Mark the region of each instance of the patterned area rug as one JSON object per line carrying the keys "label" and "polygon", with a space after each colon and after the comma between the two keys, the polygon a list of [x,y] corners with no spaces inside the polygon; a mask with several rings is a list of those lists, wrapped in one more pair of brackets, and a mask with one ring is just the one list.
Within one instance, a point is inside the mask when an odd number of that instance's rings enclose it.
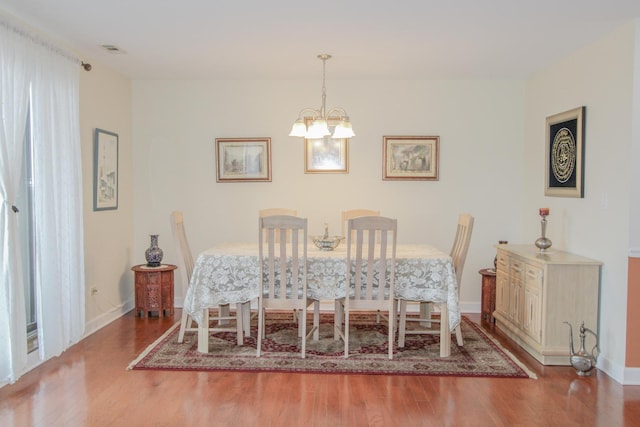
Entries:
{"label": "patterned area rug", "polygon": [[351,315],[350,356],[345,360],[343,341],[333,339],[333,316],[328,314],[321,315],[320,341],[307,340],[306,359],[301,358],[297,329],[291,314],[282,313],[266,317],[267,338],[263,340],[263,352],[260,358],[256,358],[256,342],[257,326],[253,323],[251,337],[246,337],[243,347],[235,344],[235,333],[215,333],[210,336],[209,355],[197,352],[197,332],[186,332],[183,344],[177,343],[179,324],[173,326],[129,365],[128,369],[147,370],[238,371],[303,372],[338,374],[381,374],[482,377],[535,378],[534,374],[471,321],[463,316],[462,327],[464,346],[458,347],[452,334],[451,357],[439,358],[439,335],[408,335],[404,349],[395,349],[393,361],[387,359],[386,322],[376,323],[374,314]]}

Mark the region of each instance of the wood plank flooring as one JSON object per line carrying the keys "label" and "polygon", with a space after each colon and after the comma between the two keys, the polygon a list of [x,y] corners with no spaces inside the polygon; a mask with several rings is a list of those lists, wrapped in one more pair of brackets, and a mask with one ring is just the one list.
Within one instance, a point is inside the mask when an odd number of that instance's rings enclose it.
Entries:
{"label": "wood plank flooring", "polygon": [[[138,318],[131,312],[24,376],[15,384],[0,388],[0,426],[279,426],[578,426],[640,426],[640,386],[622,386],[601,372],[589,378],[578,378],[571,367],[543,367],[496,331],[496,337],[538,375],[538,380],[444,377],[260,373],[136,371],[125,371],[126,366],[153,341],[181,317],[179,309],[174,318]],[[471,315],[472,320],[479,321],[479,315]]]}

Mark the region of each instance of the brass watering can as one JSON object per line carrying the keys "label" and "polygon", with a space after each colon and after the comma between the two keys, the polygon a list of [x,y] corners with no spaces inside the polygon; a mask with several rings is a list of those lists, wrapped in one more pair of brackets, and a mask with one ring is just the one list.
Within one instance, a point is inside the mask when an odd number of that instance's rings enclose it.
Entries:
{"label": "brass watering can", "polygon": [[[581,323],[580,330],[580,349],[576,353],[574,349],[572,325],[569,322],[565,321],[563,323],[567,324],[570,329],[570,357],[571,365],[576,369],[576,373],[580,376],[590,376],[593,370],[596,366],[598,356],[600,352],[598,345],[598,339],[597,334],[590,329],[584,327],[584,322]],[[585,341],[586,333],[592,334],[596,340],[596,345],[592,348],[591,353],[587,352],[585,348]]]}

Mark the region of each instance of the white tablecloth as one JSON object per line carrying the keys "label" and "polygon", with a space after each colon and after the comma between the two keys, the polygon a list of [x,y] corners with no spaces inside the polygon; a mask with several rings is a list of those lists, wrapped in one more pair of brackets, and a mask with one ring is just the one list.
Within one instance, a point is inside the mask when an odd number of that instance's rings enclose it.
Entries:
{"label": "white tablecloth", "polygon": [[[216,308],[220,305],[248,302],[258,297],[259,266],[257,244],[223,244],[204,251],[197,258],[184,303],[184,309],[200,324],[203,308]],[[458,326],[460,319],[457,285],[451,257],[447,254],[433,247],[426,245],[397,245],[396,257],[395,297],[415,301],[447,302],[451,330]],[[333,251],[321,251],[310,244],[308,249],[307,276],[308,297],[320,300],[329,300],[345,297],[346,255],[346,248],[344,244]]]}

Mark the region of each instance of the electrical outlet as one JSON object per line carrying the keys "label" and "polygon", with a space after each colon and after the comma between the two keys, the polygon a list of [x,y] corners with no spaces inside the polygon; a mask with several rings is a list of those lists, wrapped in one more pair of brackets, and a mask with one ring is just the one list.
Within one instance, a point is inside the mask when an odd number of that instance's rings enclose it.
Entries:
{"label": "electrical outlet", "polygon": [[94,294],[98,293],[98,288],[94,286],[94,287],[91,288],[91,295],[96,295]]}

